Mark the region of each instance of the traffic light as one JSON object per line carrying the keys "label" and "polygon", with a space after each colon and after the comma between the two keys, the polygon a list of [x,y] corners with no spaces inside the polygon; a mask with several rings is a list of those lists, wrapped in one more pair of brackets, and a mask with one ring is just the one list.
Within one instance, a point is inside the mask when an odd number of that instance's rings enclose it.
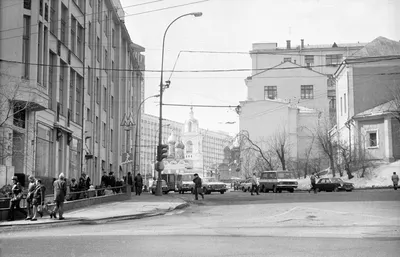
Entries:
{"label": "traffic light", "polygon": [[159,144],[157,151],[157,161],[161,162],[163,159],[167,158],[168,154],[168,145],[164,144],[160,145]]}

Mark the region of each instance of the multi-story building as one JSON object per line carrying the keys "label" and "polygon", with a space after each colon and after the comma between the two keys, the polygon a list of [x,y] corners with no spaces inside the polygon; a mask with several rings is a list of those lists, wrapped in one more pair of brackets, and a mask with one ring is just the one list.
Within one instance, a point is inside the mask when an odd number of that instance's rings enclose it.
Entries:
{"label": "multi-story building", "polygon": [[[184,160],[186,163],[180,167],[191,171],[198,172],[202,175],[210,175],[218,169],[219,165],[223,163],[225,158],[224,151],[232,145],[232,139],[227,132],[214,131],[200,128],[198,120],[194,118],[193,110],[191,109],[188,119],[183,123],[165,119],[163,121],[162,142],[169,145],[169,157],[166,161],[166,167],[164,172],[176,172],[178,162]],[[142,114],[142,124],[140,152],[140,172],[146,174],[146,177],[154,176],[154,165],[156,158],[158,141],[159,121],[158,117],[146,114]]]}
{"label": "multi-story building", "polygon": [[8,93],[8,106],[1,105],[9,111],[10,115],[2,109],[0,125],[2,132],[0,136],[3,142],[0,174],[1,178],[0,184],[9,183],[11,173],[33,174],[39,177],[52,179],[62,172],[69,178],[79,177],[83,171],[90,176],[94,185],[98,185],[103,171],[113,171],[120,178],[130,169],[122,161],[131,156],[134,139],[129,132],[133,131],[133,126],[124,128],[120,123],[126,116],[123,125],[133,125],[134,116],[129,113],[136,113],[143,94],[143,80],[144,58],[142,54],[144,48],[133,43],[125,27],[123,13],[118,0],[28,0],[23,1],[0,1],[0,48],[1,90]]}

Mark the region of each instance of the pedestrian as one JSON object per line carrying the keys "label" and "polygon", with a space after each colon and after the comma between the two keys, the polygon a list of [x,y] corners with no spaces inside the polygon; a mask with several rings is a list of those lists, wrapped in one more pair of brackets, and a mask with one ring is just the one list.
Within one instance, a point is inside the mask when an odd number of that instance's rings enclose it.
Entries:
{"label": "pedestrian", "polygon": [[134,179],[135,189],[136,195],[139,195],[140,196],[142,192],[143,182],[143,178],[142,178],[140,173],[138,173],[136,177]]}
{"label": "pedestrian", "polygon": [[202,191],[202,181],[200,177],[199,177],[197,173],[193,175],[195,176],[194,177],[193,181],[195,185],[194,189],[195,199],[196,200],[198,200],[198,194],[200,194],[201,195],[203,200],[204,200],[204,195]]}
{"label": "pedestrian", "polygon": [[101,178],[101,182],[104,186],[105,187],[107,188],[109,184],[109,176],[108,178],[107,173],[108,172],[104,171],[102,176]]}
{"label": "pedestrian", "polygon": [[85,184],[84,182],[86,192],[88,190],[89,190],[91,183],[90,177],[85,173],[83,171],[82,175],[82,179],[83,177]]}
{"label": "pedestrian", "polygon": [[112,171],[110,172],[109,173],[109,185],[111,188],[114,194],[115,193],[116,193],[115,187],[116,185],[116,180],[115,176],[114,176]]}
{"label": "pedestrian", "polygon": [[36,187],[36,181],[33,175],[30,175],[28,178],[29,183],[28,186],[28,190],[26,198],[27,208],[27,216],[26,220],[28,220],[32,219],[33,213],[33,207],[32,203],[33,199],[33,194]]}
{"label": "pedestrian", "polygon": [[131,172],[128,172],[127,181],[128,184],[130,188],[131,192],[135,191],[134,190],[133,185],[133,180]]}
{"label": "pedestrian", "polygon": [[393,183],[394,190],[397,190],[399,179],[398,174],[397,176],[396,172],[393,172],[393,174],[391,178]]}
{"label": "pedestrian", "polygon": [[50,214],[50,218],[55,217],[53,218],[57,218],[56,214],[58,211],[59,215],[59,220],[64,220],[63,213],[63,207],[65,198],[67,191],[67,187],[64,178],[65,178],[63,173],[59,174],[59,179],[55,181],[53,186],[54,188],[54,200],[56,205],[52,212]]}
{"label": "pedestrian", "polygon": [[252,184],[251,195],[255,195],[253,193],[255,188],[255,192],[257,193],[258,196],[259,194],[258,190],[259,184],[259,182],[256,176],[256,173],[253,173],[253,175],[251,179]]}
{"label": "pedestrian", "polygon": [[39,178],[36,182],[36,185],[35,190],[33,194],[33,198],[32,202],[33,208],[33,216],[31,220],[32,221],[37,221],[37,214],[39,214],[42,218],[43,214],[43,208],[45,200],[45,188],[42,184],[40,179]]}
{"label": "pedestrian", "polygon": [[71,184],[69,185],[70,189],[70,195],[69,200],[73,200],[71,201],[78,199],[78,194],[75,192],[78,192],[79,188],[75,178],[72,178],[71,180]]}
{"label": "pedestrian", "polygon": [[26,218],[27,214],[27,212],[20,207],[20,202],[22,198],[22,188],[18,181],[18,177],[14,176],[12,178],[13,185],[11,191],[11,195],[10,206],[8,216],[8,221],[13,221],[15,217],[15,210],[16,210],[24,214]]}
{"label": "pedestrian", "polygon": [[315,173],[313,173],[310,178],[311,186],[310,190],[309,188],[309,193],[310,193],[312,189],[316,195],[317,192],[316,183],[316,180]]}

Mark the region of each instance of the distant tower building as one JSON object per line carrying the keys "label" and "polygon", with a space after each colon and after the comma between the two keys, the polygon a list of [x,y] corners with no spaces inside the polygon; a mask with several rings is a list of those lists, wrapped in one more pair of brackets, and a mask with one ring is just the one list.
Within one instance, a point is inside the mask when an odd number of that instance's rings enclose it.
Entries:
{"label": "distant tower building", "polygon": [[203,136],[200,132],[198,120],[194,118],[193,107],[191,107],[189,115],[189,119],[185,121],[184,130],[183,134],[182,139],[184,146],[185,159],[190,160],[193,164],[193,171],[198,172],[202,172],[204,167],[203,167],[202,144]]}
{"label": "distant tower building", "polygon": [[176,138],[173,131],[172,131],[170,136],[169,137],[167,141],[169,147],[169,151],[168,158],[174,159],[175,157],[175,148]]}

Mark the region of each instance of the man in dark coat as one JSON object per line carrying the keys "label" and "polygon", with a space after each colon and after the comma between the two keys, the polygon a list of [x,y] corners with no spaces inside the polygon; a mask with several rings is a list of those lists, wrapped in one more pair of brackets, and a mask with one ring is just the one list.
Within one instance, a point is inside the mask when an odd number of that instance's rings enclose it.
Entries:
{"label": "man in dark coat", "polygon": [[195,200],[198,200],[198,195],[199,193],[202,197],[202,199],[204,199],[204,195],[202,191],[202,181],[200,177],[199,177],[197,173],[195,174],[194,175],[195,179],[194,177],[193,181],[195,185],[194,190],[195,196]]}
{"label": "man in dark coat", "polygon": [[136,195],[140,195],[142,191],[143,183],[143,178],[142,178],[140,173],[139,172],[135,178],[134,177],[135,187]]}
{"label": "man in dark coat", "polygon": [[63,173],[59,174],[59,179],[55,181],[53,186],[54,188],[54,201],[56,205],[52,212],[50,214],[50,218],[55,217],[53,218],[57,218],[56,215],[57,211],[59,214],[59,220],[63,220],[64,219],[63,214],[63,207],[65,199],[65,197],[67,193],[67,186],[64,178],[65,178]]}
{"label": "man in dark coat", "polygon": [[114,176],[112,171],[110,172],[109,173],[109,178],[108,183],[109,181],[109,186],[113,187],[112,188],[112,190],[115,194],[116,191],[114,187],[116,186],[116,180],[115,176]]}
{"label": "man in dark coat", "polygon": [[106,171],[104,171],[102,176],[101,179],[101,183],[104,187],[108,188],[107,187],[109,184],[109,177],[107,175]]}
{"label": "man in dark coat", "polygon": [[130,188],[131,188],[131,192],[133,192],[134,188],[133,187],[133,180],[131,172],[128,172],[127,178],[127,182]]}

